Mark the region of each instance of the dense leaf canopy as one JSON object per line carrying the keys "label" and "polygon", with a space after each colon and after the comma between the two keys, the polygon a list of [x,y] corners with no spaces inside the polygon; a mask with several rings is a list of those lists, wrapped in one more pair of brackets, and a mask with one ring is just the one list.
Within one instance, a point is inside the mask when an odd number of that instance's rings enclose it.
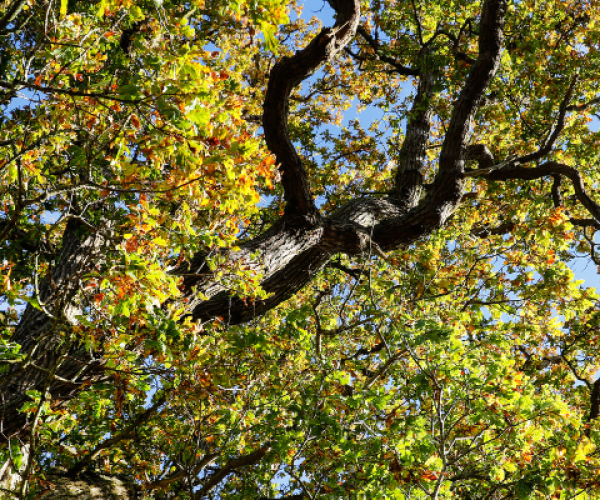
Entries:
{"label": "dense leaf canopy", "polygon": [[0,498],[296,499],[600,499],[599,297],[590,282],[574,279],[577,268],[592,278],[600,261],[595,235],[600,228],[600,132],[600,3],[596,0],[330,0],[304,6],[294,0],[4,0],[0,1],[0,290]]}

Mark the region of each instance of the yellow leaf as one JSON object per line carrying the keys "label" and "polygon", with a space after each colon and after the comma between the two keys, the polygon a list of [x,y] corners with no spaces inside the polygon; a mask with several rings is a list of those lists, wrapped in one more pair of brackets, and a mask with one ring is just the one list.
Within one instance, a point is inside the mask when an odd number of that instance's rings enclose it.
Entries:
{"label": "yellow leaf", "polygon": [[60,9],[60,19],[63,19],[66,15],[67,14],[68,0],[61,0]]}

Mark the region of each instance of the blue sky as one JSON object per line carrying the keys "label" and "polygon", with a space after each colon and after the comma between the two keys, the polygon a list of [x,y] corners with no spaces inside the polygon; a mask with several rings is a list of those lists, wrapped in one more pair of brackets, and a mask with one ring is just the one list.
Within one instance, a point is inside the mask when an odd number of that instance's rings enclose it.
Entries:
{"label": "blue sky", "polygon": [[[597,269],[593,262],[587,258],[583,258],[573,262],[571,268],[574,273],[574,280],[585,280],[585,286],[592,286],[600,291],[600,277]],[[333,11],[329,5],[325,0],[305,0],[304,7],[301,16],[305,19],[309,19],[314,16],[320,19],[324,26],[330,26],[334,24]],[[364,129],[367,129],[369,124],[376,120],[380,120],[384,114],[381,110],[374,107],[369,107],[360,113],[357,112],[356,106],[352,106],[344,114],[342,126],[347,126],[351,120],[359,118]],[[596,131],[600,129],[600,121],[595,116],[590,126],[591,130]],[[406,92],[411,92],[412,85],[408,82]],[[328,126],[332,133],[339,127]],[[314,78],[318,78],[318,74]]]}

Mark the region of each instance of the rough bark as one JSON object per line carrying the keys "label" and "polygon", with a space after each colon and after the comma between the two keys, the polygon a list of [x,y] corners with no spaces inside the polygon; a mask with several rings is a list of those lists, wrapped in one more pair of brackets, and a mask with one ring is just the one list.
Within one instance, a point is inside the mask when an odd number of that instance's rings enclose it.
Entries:
{"label": "rough bark", "polygon": [[[430,133],[432,115],[430,101],[434,94],[433,87],[436,79],[432,71],[422,73],[420,78],[417,93],[414,99],[404,140],[398,155],[395,185],[395,197],[408,208],[412,208],[417,205],[421,197],[424,180],[423,172],[425,164],[426,148]],[[426,61],[427,51],[419,58]],[[422,66],[427,67],[426,63]]]}
{"label": "rough bark", "polygon": [[[423,154],[429,132],[427,102],[432,93],[433,77],[426,74],[421,79],[418,96],[406,134],[409,143],[401,151],[396,185],[388,197],[382,198],[365,197],[351,202],[327,218],[312,217],[312,199],[305,198],[306,170],[289,167],[282,152],[278,157],[286,182],[284,186],[287,206],[284,216],[264,235],[244,247],[232,259],[248,259],[253,252],[260,251],[260,260],[254,268],[264,276],[263,287],[271,295],[267,300],[248,303],[210,285],[210,275],[200,281],[188,281],[188,285],[195,285],[204,291],[211,286],[217,292],[207,301],[193,301],[190,310],[194,319],[206,321],[217,316],[232,324],[247,321],[267,311],[295,293],[335,254],[359,255],[381,250],[388,251],[416,241],[442,226],[455,211],[462,198],[467,134],[476,111],[499,65],[503,39],[503,31],[506,2],[502,0],[489,0],[483,4],[478,58],[457,102],[441,152],[439,173],[430,194],[419,201],[419,187],[422,182]],[[283,130],[281,122],[286,113],[290,90],[279,93],[279,107],[265,105],[264,122],[266,130],[273,123],[279,124],[276,130]],[[306,59],[302,51],[284,62],[295,71],[286,71],[289,85],[298,83],[299,64],[303,64],[306,77],[315,70],[315,63]],[[325,30],[314,40],[331,39],[329,31]],[[289,143],[284,149],[292,158],[298,156]],[[278,86],[284,86],[285,76],[276,71]],[[314,41],[305,50],[315,58]],[[273,135],[267,141],[271,149],[279,150],[280,144],[272,145]],[[195,262],[197,268],[193,272],[200,274],[202,263],[200,259]],[[305,209],[295,209],[300,203],[301,199]],[[337,25],[345,22],[340,15]]]}
{"label": "rough bark", "polygon": [[[314,204],[307,173],[289,138],[287,122],[290,95],[294,87],[341,51],[355,35],[360,16],[358,0],[330,0],[338,18],[334,27],[323,29],[306,48],[276,64],[271,71],[264,107],[263,122],[267,144],[279,162],[286,203],[285,214],[267,232],[226,256],[232,264],[242,262],[263,276],[262,287],[269,295],[267,299],[250,302],[234,296],[208,270],[201,254],[175,271],[182,275],[188,313],[194,320],[207,321],[219,318],[229,324],[238,324],[260,316],[297,292],[336,254],[365,255],[392,250],[416,241],[442,226],[454,212],[462,199],[467,133],[474,115],[498,67],[503,39],[506,0],[487,0],[483,2],[478,58],[457,101],[440,157],[440,169],[431,191],[421,199],[425,147],[429,133],[429,100],[432,93],[434,77],[423,69],[416,101],[406,133],[407,143],[401,148],[395,185],[388,196],[382,198],[366,197],[351,201],[329,217],[323,217]],[[76,342],[66,352],[60,350],[58,341],[62,326],[74,322],[76,302],[66,308],[66,321],[59,322],[50,313],[28,307],[14,337],[25,352],[32,351],[30,364],[13,370],[0,380],[2,399],[0,405],[1,431],[4,437],[23,433],[28,423],[17,410],[26,399],[25,392],[33,388],[39,389],[47,383],[52,400],[66,399],[79,390],[82,381],[99,376],[100,361],[78,354]],[[77,281],[74,277],[107,258],[98,234],[79,236],[68,229],[65,234],[61,256],[50,281],[43,286],[42,298],[52,290]],[[60,365],[49,381],[49,372],[60,357]],[[206,300],[199,297],[195,290],[201,291]]]}
{"label": "rough bark", "polygon": [[[433,94],[435,75],[427,72],[427,64],[419,61],[419,71],[409,72],[419,76],[419,84],[402,146],[398,155],[395,183],[388,196],[356,198],[325,218],[314,203],[307,172],[289,137],[287,122],[290,95],[295,87],[346,47],[356,32],[360,17],[358,0],[329,0],[337,15],[336,25],[321,31],[306,48],[279,62],[271,70],[264,107],[263,124],[267,145],[276,156],[281,174],[286,204],[284,215],[265,233],[226,255],[228,263],[248,265],[263,277],[261,284],[269,298],[250,302],[234,295],[209,272],[203,255],[198,255],[174,271],[183,277],[183,289],[188,315],[198,322],[219,319],[229,324],[243,323],[263,314],[298,292],[334,255],[342,253],[350,256],[380,254],[415,242],[443,226],[462,201],[465,177],[478,177],[498,181],[514,179],[531,180],[547,176],[565,177],[571,180],[578,198],[596,220],[600,220],[600,208],[586,192],[580,174],[575,168],[550,162],[531,169],[523,165],[542,156],[536,154],[511,163],[497,165],[486,146],[467,144],[468,133],[475,114],[498,68],[502,47],[506,0],[484,0],[480,23],[479,54],[455,106],[440,153],[438,174],[430,190],[423,196],[425,153],[431,125],[430,101]],[[27,399],[26,390],[46,388],[54,401],[67,399],[79,391],[84,381],[101,377],[102,360],[82,351],[76,339],[66,344],[62,333],[75,323],[83,301],[77,278],[91,269],[99,269],[107,258],[110,241],[98,232],[91,233],[72,221],[65,231],[61,253],[50,277],[39,286],[42,309],[27,307],[13,338],[29,356],[27,363],[16,367],[0,378],[0,433],[3,438],[25,437],[29,422],[18,410]],[[119,478],[89,475],[50,475],[44,499],[134,499],[139,493],[133,483]],[[249,455],[231,460],[206,481],[198,496],[207,493],[236,468],[254,464],[264,456],[266,447]],[[590,418],[596,418],[600,406],[596,384]],[[480,169],[464,171],[466,160],[477,160]],[[569,94],[561,107],[561,121],[568,107]],[[544,155],[552,144],[551,140],[540,149]],[[60,293],[67,299],[67,303],[55,300]],[[300,498],[304,495],[293,495],[288,498]]]}
{"label": "rough bark", "polygon": [[287,217],[306,217],[308,221],[315,222],[319,215],[312,196],[307,172],[290,139],[287,121],[290,94],[294,88],[332,58],[348,44],[354,36],[360,19],[360,11],[359,2],[351,0],[329,0],[338,15],[334,27],[323,29],[311,42],[308,46],[291,57],[286,57],[274,65],[270,72],[263,113],[263,126],[265,133],[265,140],[269,148],[275,155],[278,163],[285,195]]}
{"label": "rough bark", "polygon": [[49,276],[39,284],[37,295],[39,308],[28,305],[15,332],[12,340],[21,345],[21,352],[27,355],[24,363],[15,365],[6,373],[0,377],[0,436],[7,438],[27,430],[31,417],[18,411],[29,398],[25,393],[32,389],[41,390],[47,387],[53,401],[67,399],[78,392],[85,381],[98,376],[102,361],[82,349],[78,339],[73,336],[70,327],[76,324],[83,307],[80,283],[81,276],[92,269],[101,267],[111,243],[99,232],[92,233],[78,221],[73,220],[68,223],[63,236],[63,245],[55,266]]}
{"label": "rough bark", "polygon": [[42,493],[43,500],[133,500],[141,497],[139,490],[134,483],[127,479],[97,474],[88,474],[80,477],[73,478],[65,475],[57,475],[49,476],[45,482],[46,488]]}

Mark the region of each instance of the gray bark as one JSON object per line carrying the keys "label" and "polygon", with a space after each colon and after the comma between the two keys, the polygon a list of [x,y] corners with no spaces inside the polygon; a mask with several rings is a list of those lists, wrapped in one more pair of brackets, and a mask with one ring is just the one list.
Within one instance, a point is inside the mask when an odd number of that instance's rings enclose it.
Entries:
{"label": "gray bark", "polygon": [[56,475],[47,477],[48,484],[47,488],[43,493],[44,500],[132,500],[142,498],[134,483],[122,478],[97,474],[74,478]]}
{"label": "gray bark", "polygon": [[[209,271],[201,254],[175,271],[183,276],[183,287],[188,315],[199,322],[220,318],[231,325],[246,322],[275,307],[301,289],[335,254],[360,255],[392,250],[416,241],[445,224],[462,200],[467,133],[474,115],[498,67],[503,38],[506,0],[487,0],[483,2],[479,56],[458,100],[441,153],[440,170],[430,192],[421,199],[425,147],[429,134],[429,100],[432,93],[433,75],[422,73],[416,101],[406,133],[407,143],[402,147],[395,187],[386,198],[366,197],[354,200],[326,218],[315,207],[307,173],[288,136],[287,121],[290,95],[294,87],[341,51],[354,36],[359,22],[359,0],[330,0],[337,13],[336,26],[323,29],[306,48],[277,63],[271,71],[264,107],[263,122],[267,144],[279,162],[286,203],[285,214],[267,232],[226,255],[231,264],[241,261],[263,276],[262,288],[271,295],[266,299],[252,302],[233,296]],[[110,241],[96,232],[87,232],[73,223],[65,232],[61,254],[50,279],[40,289],[42,301],[52,305],[43,312],[28,306],[13,339],[22,346],[22,352],[32,352],[29,364],[14,369],[0,379],[0,432],[6,438],[12,435],[25,436],[29,423],[17,409],[27,400],[26,391],[47,386],[52,400],[66,400],[78,392],[83,381],[100,377],[102,362],[91,353],[83,353],[76,340],[69,344],[63,343],[61,333],[72,324],[83,299],[78,287],[79,277],[91,268],[100,269],[109,258]],[[67,305],[52,301],[58,292],[71,300]],[[193,290],[200,290],[209,300],[199,298]],[[54,317],[53,310],[65,311],[62,317]]]}
{"label": "gray bark", "polygon": [[[336,253],[352,256],[386,252],[415,242],[444,225],[462,202],[464,181],[468,176],[500,181],[512,179],[530,180],[549,175],[571,179],[578,198],[596,220],[600,221],[600,207],[590,198],[576,169],[550,162],[531,169],[522,165],[542,157],[548,147],[547,143],[538,155],[531,155],[509,164],[496,165],[488,150],[483,146],[467,144],[468,133],[474,117],[499,66],[507,0],[484,0],[479,30],[479,54],[456,102],[439,157],[439,170],[430,189],[423,195],[425,152],[431,125],[430,101],[434,91],[435,76],[424,61],[408,73],[419,77],[419,85],[398,159],[394,185],[387,196],[356,198],[328,216],[321,214],[315,205],[307,172],[289,137],[287,122],[290,95],[295,87],[346,47],[357,31],[360,16],[358,0],[328,0],[337,13],[336,25],[321,31],[306,48],[277,63],[271,71],[264,105],[263,124],[267,145],[277,158],[286,202],[284,215],[265,233],[224,256],[231,265],[241,263],[262,275],[261,287],[269,294],[268,298],[251,302],[235,296],[209,270],[203,255],[198,255],[172,272],[182,276],[187,315],[198,321],[210,321],[219,318],[229,324],[243,323],[263,314],[298,292]],[[67,400],[79,391],[83,382],[102,378],[102,361],[97,354],[83,351],[75,338],[64,342],[83,307],[85,297],[79,286],[84,274],[92,269],[98,271],[110,258],[111,235],[101,231],[92,232],[71,221],[64,234],[61,253],[50,276],[39,288],[43,310],[27,307],[13,338],[29,356],[27,363],[15,367],[0,378],[0,435],[5,439],[19,437],[26,440],[30,422],[18,410],[27,399],[25,392],[31,389],[47,390],[52,401]],[[134,499],[139,493],[132,482],[119,478],[88,474],[76,476],[56,475],[48,477],[49,485],[43,499]],[[200,492],[207,493],[235,468],[254,464],[263,457],[264,449],[232,461],[211,477]],[[480,169],[464,171],[467,159],[478,160]],[[5,483],[15,483],[19,476],[7,469]],[[563,118],[568,106],[567,97],[561,109]],[[598,414],[597,397],[591,414]]]}

